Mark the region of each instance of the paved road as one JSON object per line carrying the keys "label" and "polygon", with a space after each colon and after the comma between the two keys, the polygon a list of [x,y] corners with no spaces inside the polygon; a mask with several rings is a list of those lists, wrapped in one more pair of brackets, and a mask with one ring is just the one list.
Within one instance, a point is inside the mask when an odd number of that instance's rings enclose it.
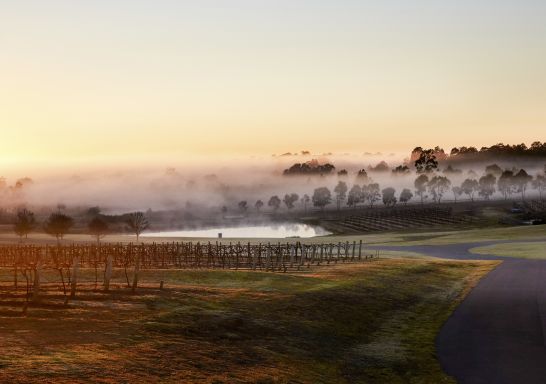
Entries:
{"label": "paved road", "polygon": [[442,258],[459,259],[489,259],[504,260],[501,264],[481,280],[469,294],[444,325],[436,340],[437,351],[440,362],[444,370],[462,384],[487,384],[546,383],[546,260],[530,260],[471,254],[468,249],[479,246],[511,242],[509,241],[497,241],[436,246],[376,247],[382,249],[411,251]]}

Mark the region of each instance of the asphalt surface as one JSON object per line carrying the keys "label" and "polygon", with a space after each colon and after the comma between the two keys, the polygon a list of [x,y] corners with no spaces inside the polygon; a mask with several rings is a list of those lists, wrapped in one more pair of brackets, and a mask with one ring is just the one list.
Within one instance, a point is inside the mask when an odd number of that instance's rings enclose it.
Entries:
{"label": "asphalt surface", "polygon": [[449,259],[502,260],[501,264],[483,278],[458,307],[444,325],[436,339],[437,354],[441,365],[445,372],[454,377],[460,384],[485,384],[546,383],[546,260],[535,260],[471,254],[468,250],[474,247],[502,243],[508,243],[512,241],[492,241],[486,242],[433,246],[401,246],[375,247],[376,249],[403,250]]}

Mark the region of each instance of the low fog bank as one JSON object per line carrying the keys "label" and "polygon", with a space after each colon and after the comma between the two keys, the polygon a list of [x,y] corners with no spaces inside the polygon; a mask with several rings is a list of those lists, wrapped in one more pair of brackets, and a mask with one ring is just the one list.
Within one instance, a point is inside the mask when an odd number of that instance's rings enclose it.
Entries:
{"label": "low fog bank", "polygon": [[[329,185],[334,182],[333,177],[327,176],[323,177],[293,178],[283,176],[283,171],[296,162],[306,162],[314,159],[322,163],[335,163],[336,167],[356,170],[373,165],[381,160],[381,156],[377,154],[364,155],[356,157],[347,155],[308,154],[310,155],[288,156],[251,157],[244,159],[219,159],[213,163],[199,164],[195,162],[188,164],[145,165],[136,167],[125,166],[121,167],[111,166],[103,170],[89,167],[79,172],[73,169],[66,170],[59,167],[51,169],[42,168],[36,171],[26,170],[17,177],[12,170],[9,177],[2,179],[0,189],[3,196],[2,207],[13,208],[24,206],[37,207],[56,207],[60,204],[69,207],[84,207],[99,206],[104,211],[111,214],[137,210],[165,210],[194,208],[199,209],[216,208],[246,200],[252,204],[259,199],[265,200],[276,193],[281,198],[287,193],[310,194],[316,187],[325,183]],[[392,160],[392,164],[397,164],[402,160]]]}
{"label": "low fog bank", "polygon": [[[202,164],[198,163],[140,167],[109,168],[105,170],[89,168],[80,172],[56,170],[47,174],[41,171],[35,174],[26,174],[24,178],[12,178],[1,180],[2,209],[13,211],[25,207],[41,212],[52,211],[60,206],[84,210],[97,205],[104,214],[112,215],[135,211],[166,211],[175,212],[166,221],[174,224],[184,218],[197,222],[211,217],[252,216],[250,212],[256,212],[256,202],[260,199],[263,203],[262,211],[269,212],[278,209],[282,211],[301,210],[314,205],[312,201],[305,203],[301,198],[307,194],[311,199],[316,188],[327,187],[332,193],[331,209],[336,206],[334,187],[341,181],[345,183],[349,191],[353,185],[378,183],[381,189],[393,187],[397,197],[405,187],[415,193],[415,180],[417,176],[412,159],[399,154],[366,153],[360,154],[313,154],[304,151],[265,157],[217,160]],[[462,164],[440,161],[437,169],[432,173],[447,177],[451,183],[450,187],[460,185],[468,178],[477,180],[484,175],[486,165],[497,163],[502,170],[524,168],[532,177],[544,172],[544,160],[515,162],[501,159],[490,159],[486,162],[466,162]],[[307,164],[311,166],[330,164],[336,168],[326,173],[306,173],[283,174],[295,164]],[[291,208],[282,200],[286,194],[298,194]],[[268,206],[269,200],[276,195],[281,200],[280,207]],[[451,199],[451,190],[445,190],[444,201]],[[348,190],[339,205],[346,206]],[[501,198],[500,192],[496,190],[492,197]],[[268,220],[262,217],[254,220]]]}

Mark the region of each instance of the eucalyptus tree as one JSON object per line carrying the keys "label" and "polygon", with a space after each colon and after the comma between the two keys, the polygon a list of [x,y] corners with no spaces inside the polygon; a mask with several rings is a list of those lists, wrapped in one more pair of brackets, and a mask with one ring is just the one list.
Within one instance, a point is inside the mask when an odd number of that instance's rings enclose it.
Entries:
{"label": "eucalyptus tree", "polygon": [[468,195],[472,202],[473,200],[474,202],[474,196],[479,187],[479,184],[477,180],[468,178],[470,179],[465,179],[461,185],[461,188],[464,194]]}
{"label": "eucalyptus tree", "polygon": [[342,201],[346,200],[348,188],[346,183],[340,180],[334,189],[336,196],[337,209],[340,210]]}
{"label": "eucalyptus tree", "polygon": [[370,208],[373,208],[374,203],[381,199],[380,187],[378,183],[373,183],[366,185],[362,186],[362,191],[363,201],[369,202],[368,203]]}
{"label": "eucalyptus tree", "polygon": [[248,210],[248,205],[247,201],[241,201],[238,203],[238,207],[241,212],[244,213]]}
{"label": "eucalyptus tree", "polygon": [[505,170],[498,179],[497,184],[498,189],[502,194],[504,196],[505,200],[513,194],[515,190],[514,181],[514,175],[513,171],[509,170]]}
{"label": "eucalyptus tree", "polygon": [[491,196],[495,193],[496,178],[492,173],[488,173],[480,178],[479,181],[479,185],[478,187],[479,191],[479,195],[483,197],[484,199],[489,200]]}
{"label": "eucalyptus tree", "polygon": [[307,210],[307,206],[311,200],[308,194],[304,194],[301,199],[302,203],[304,207],[304,211],[306,214]]}
{"label": "eucalyptus tree", "polygon": [[414,182],[415,192],[417,196],[419,196],[422,205],[424,203],[424,199],[427,197],[426,193],[429,180],[428,176],[424,174],[421,174],[416,178]]}
{"label": "eucalyptus tree", "polygon": [[532,184],[533,188],[534,188],[538,191],[540,200],[544,199],[543,198],[543,194],[546,189],[546,176],[540,174],[536,176],[535,180],[533,180]]}
{"label": "eucalyptus tree", "polygon": [[416,169],[417,173],[430,173],[438,169],[438,163],[434,149],[428,149],[426,150],[422,150],[414,164]]}
{"label": "eucalyptus tree", "polygon": [[332,199],[330,190],[326,187],[315,188],[312,198],[312,199],[314,206],[318,207],[322,210],[324,210],[325,206],[331,203]]}
{"label": "eucalyptus tree", "polygon": [[413,194],[410,189],[406,188],[404,188],[400,194],[399,198],[400,202],[404,204],[405,205],[413,198]]}
{"label": "eucalyptus tree", "polygon": [[260,211],[264,205],[263,201],[259,199],[259,200],[256,201],[255,205],[254,205],[257,212],[261,212]]}
{"label": "eucalyptus tree", "polygon": [[462,188],[459,186],[453,186],[451,190],[453,194],[455,203],[457,202],[458,197],[460,197],[463,193]]}
{"label": "eucalyptus tree", "polygon": [[362,189],[358,184],[354,184],[348,193],[347,204],[349,207],[354,208],[362,201]]}
{"label": "eucalyptus tree", "polygon": [[524,169],[520,169],[517,174],[515,174],[513,178],[515,187],[517,192],[521,193],[521,197],[523,201],[525,198],[525,194],[529,184],[532,180],[532,176],[529,175]]}
{"label": "eucalyptus tree", "polygon": [[495,164],[491,164],[491,165],[486,166],[485,171],[486,174],[490,174],[496,177],[497,179],[503,173],[502,169],[499,165]]}
{"label": "eucalyptus tree", "polygon": [[268,206],[272,208],[274,212],[278,212],[276,211],[280,208],[281,202],[280,198],[276,195],[275,195],[271,197],[268,202]]}
{"label": "eucalyptus tree", "polygon": [[394,207],[394,206],[397,202],[397,198],[395,197],[395,193],[396,193],[395,189],[391,187],[388,187],[382,190],[382,198],[383,204],[387,207]]}
{"label": "eucalyptus tree", "polygon": [[447,177],[443,176],[433,176],[427,184],[427,186],[432,195],[435,202],[440,203],[443,196],[449,189],[451,185],[451,181]]}
{"label": "eucalyptus tree", "polygon": [[286,194],[283,199],[283,201],[288,210],[290,210],[294,208],[294,204],[298,201],[299,197],[299,195],[295,193],[290,193],[292,194]]}

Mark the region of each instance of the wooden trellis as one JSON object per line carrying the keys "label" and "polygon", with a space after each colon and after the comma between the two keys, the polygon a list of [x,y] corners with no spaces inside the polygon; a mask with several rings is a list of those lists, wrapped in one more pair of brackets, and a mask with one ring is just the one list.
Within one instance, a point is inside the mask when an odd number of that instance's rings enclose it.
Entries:
{"label": "wooden trellis", "polygon": [[40,286],[40,275],[45,268],[59,271],[63,286],[66,295],[65,276],[70,288],[71,297],[75,295],[77,284],[77,276],[79,268],[94,268],[97,284],[99,273],[103,278],[103,288],[109,290],[113,269],[123,269],[129,286],[129,270],[133,278],[131,286],[134,292],[138,284],[139,272],[143,270],[172,269],[217,269],[256,270],[272,272],[286,272],[290,270],[297,270],[315,265],[326,265],[338,263],[349,263],[369,260],[377,256],[376,254],[365,254],[362,241],[333,243],[262,243],[178,242],[143,244],[111,244],[33,245],[10,245],[0,246],[0,268],[13,270],[14,287],[18,287],[18,278],[20,273],[25,279],[28,291],[37,297]]}

